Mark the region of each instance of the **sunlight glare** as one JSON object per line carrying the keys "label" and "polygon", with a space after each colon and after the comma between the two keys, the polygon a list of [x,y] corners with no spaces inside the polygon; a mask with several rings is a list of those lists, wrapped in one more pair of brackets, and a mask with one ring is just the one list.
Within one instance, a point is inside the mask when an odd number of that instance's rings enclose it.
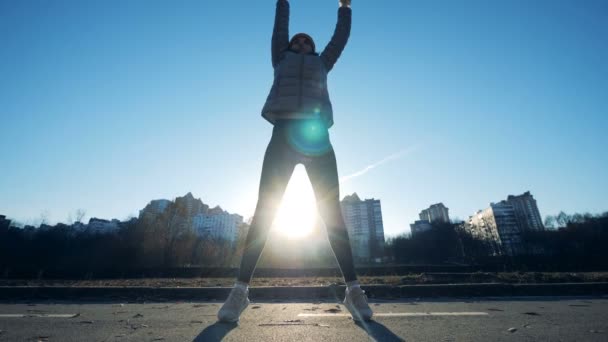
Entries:
{"label": "sunlight glare", "polygon": [[313,230],[317,214],[316,203],[313,190],[303,165],[299,164],[295,168],[286,190],[285,194],[277,212],[272,228],[291,239],[296,239],[303,238],[310,234]]}

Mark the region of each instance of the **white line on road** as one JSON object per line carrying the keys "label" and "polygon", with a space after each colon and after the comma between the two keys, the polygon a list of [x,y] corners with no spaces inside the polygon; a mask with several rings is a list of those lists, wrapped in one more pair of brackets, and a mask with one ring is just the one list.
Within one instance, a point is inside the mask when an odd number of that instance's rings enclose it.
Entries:
{"label": "white line on road", "polygon": [[[373,316],[376,317],[406,317],[429,316],[484,316],[489,314],[486,312],[409,312],[407,313],[374,313]],[[301,313],[297,315],[300,317],[350,317],[350,314],[328,313],[311,314],[309,313]]]}
{"label": "white line on road", "polygon": [[77,316],[77,314],[0,314],[0,318],[17,318],[32,317],[53,318],[72,318]]}

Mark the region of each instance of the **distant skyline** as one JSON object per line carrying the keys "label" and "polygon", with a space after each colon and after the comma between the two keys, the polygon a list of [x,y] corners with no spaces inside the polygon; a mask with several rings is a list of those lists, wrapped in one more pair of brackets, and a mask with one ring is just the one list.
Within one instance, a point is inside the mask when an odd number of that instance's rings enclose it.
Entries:
{"label": "distant skyline", "polygon": [[[259,115],[273,79],[269,48],[276,1],[242,3],[197,1],[0,1],[0,75],[0,159],[3,166],[0,178],[0,213],[24,223],[37,221],[44,212],[51,223],[64,222],[80,208],[86,210],[86,217],[127,219],[154,199],[172,199],[190,192],[205,203],[247,217],[253,215],[264,153],[273,127]],[[330,132],[341,181],[340,198],[355,192],[362,198],[380,198],[386,236],[407,232],[421,210],[441,201],[449,208],[450,217],[463,219],[494,202],[529,191],[535,196],[542,218],[562,211],[600,213],[608,210],[608,55],[608,2],[601,0],[430,1],[385,2],[353,1],[353,26],[349,44],[328,78],[335,123]],[[306,32],[313,36],[319,51],[327,44],[335,27],[338,2],[316,0],[292,1],[290,34]],[[306,178],[302,164],[297,166],[292,179],[301,190]]]}

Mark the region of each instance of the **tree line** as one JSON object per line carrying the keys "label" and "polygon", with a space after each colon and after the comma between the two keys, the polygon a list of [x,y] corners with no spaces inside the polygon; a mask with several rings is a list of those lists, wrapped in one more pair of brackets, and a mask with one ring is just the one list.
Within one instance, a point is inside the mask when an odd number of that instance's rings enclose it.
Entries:
{"label": "tree line", "polygon": [[[0,226],[0,271],[6,277],[14,276],[21,270],[41,272],[64,271],[82,275],[103,273],[104,271],[123,272],[124,276],[133,276],[133,270],[156,268],[195,267],[238,267],[249,225],[243,223],[239,228],[240,233],[236,241],[197,234],[192,229],[192,223],[185,213],[186,209],[173,202],[163,213],[121,223],[120,229],[112,233],[96,234],[75,230],[71,225],[59,224],[49,229],[25,229],[9,226],[7,222]],[[555,226],[548,225],[544,231],[522,233],[522,237],[525,253],[514,257],[492,256],[487,241],[481,241],[469,235],[462,225],[449,223],[435,224],[431,230],[411,236],[404,234],[387,240],[385,247],[386,257],[389,262],[400,264],[458,264],[477,265],[481,270],[485,267],[505,267],[522,270],[606,270],[608,262],[608,212],[598,215],[557,215],[553,220]],[[311,238],[313,243],[271,237],[260,260],[259,267],[336,267],[335,259],[323,231],[317,229]]]}
{"label": "tree line", "polygon": [[526,231],[521,233],[522,252],[514,256],[494,255],[492,242],[476,239],[467,232],[463,224],[445,223],[433,224],[432,229],[413,235],[402,234],[387,241],[387,251],[390,259],[397,263],[419,263],[423,264],[462,263],[493,269],[507,268],[511,270],[546,270],[565,271],[608,270],[608,212],[599,215],[585,214],[577,214],[569,215],[561,211],[558,215],[545,217],[545,230],[537,231]]}

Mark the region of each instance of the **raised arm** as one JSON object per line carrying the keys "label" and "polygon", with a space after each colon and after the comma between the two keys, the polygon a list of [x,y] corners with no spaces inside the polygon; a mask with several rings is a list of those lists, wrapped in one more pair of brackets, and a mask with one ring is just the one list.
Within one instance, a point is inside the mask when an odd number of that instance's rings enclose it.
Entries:
{"label": "raised arm", "polygon": [[275,68],[283,56],[281,55],[288,49],[289,43],[289,2],[286,0],[277,0],[275,20],[272,38],[272,64]]}
{"label": "raised arm", "polygon": [[350,7],[351,1],[349,0],[340,0],[340,7],[338,11],[338,21],[333,35],[330,41],[323,51],[320,56],[326,67],[327,71],[331,70],[337,61],[345,47],[350,36],[352,11]]}

